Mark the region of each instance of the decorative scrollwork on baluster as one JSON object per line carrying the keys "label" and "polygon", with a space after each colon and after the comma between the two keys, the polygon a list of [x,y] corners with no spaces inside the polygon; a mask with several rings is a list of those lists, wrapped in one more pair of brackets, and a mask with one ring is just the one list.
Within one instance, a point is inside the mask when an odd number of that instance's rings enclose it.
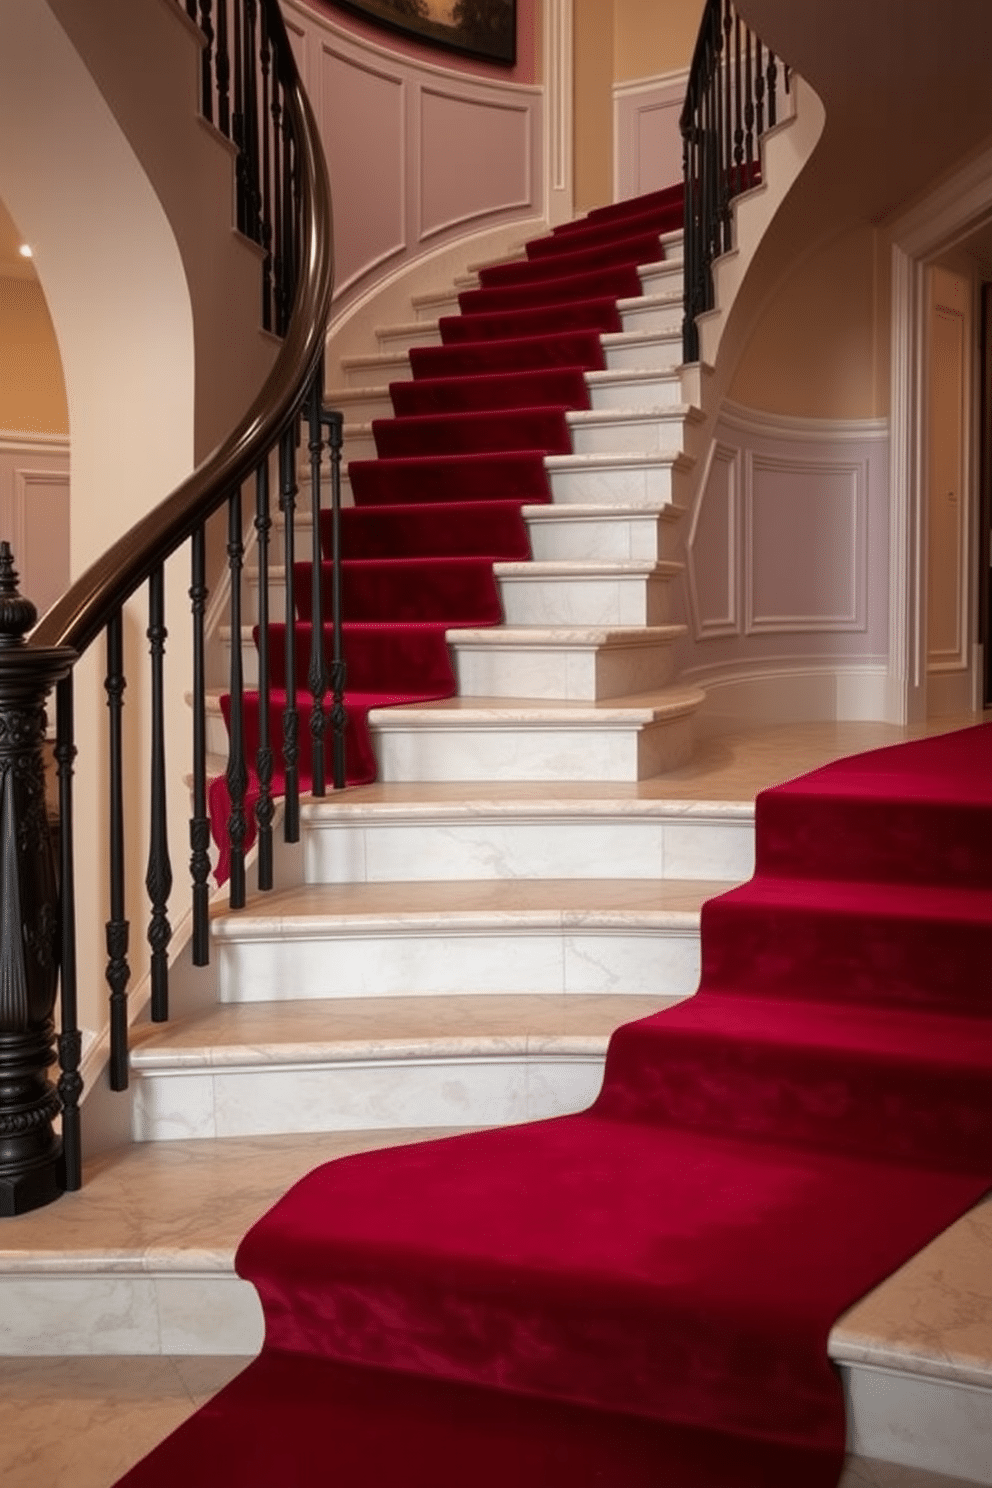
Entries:
{"label": "decorative scrollwork on baluster", "polygon": [[60,1070],[58,1091],[62,1107],[62,1130],[65,1189],[72,1192],[80,1189],[82,1178],[80,1113],[79,1108],[84,1083],[79,1072],[82,1052],[81,1034],[77,1026],[77,983],[73,835],[73,783],[74,763],[77,752],[74,740],[73,678],[71,672],[57,687],[57,731],[55,753],[59,787],[59,884],[61,979],[61,1028],[57,1042]]}

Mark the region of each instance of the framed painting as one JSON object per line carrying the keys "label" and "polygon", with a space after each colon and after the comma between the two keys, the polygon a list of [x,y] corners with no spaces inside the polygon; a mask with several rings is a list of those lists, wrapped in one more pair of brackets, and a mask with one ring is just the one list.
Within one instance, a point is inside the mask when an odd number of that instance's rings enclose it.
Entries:
{"label": "framed painting", "polygon": [[335,6],[369,21],[423,42],[501,65],[512,66],[516,60],[516,0],[332,0]]}

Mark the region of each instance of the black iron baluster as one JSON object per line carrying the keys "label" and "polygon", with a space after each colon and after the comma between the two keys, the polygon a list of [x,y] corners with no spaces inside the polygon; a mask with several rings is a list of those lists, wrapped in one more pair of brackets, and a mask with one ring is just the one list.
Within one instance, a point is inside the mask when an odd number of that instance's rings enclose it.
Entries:
{"label": "black iron baluster", "polygon": [[769,50],[766,73],[767,85],[767,101],[768,129],[774,128],[777,122],[777,66],[775,54]]}
{"label": "black iron baluster", "polygon": [[218,127],[226,137],[230,139],[230,80],[231,70],[228,43],[228,0],[217,0],[216,70]]}
{"label": "black iron baluster", "polygon": [[272,821],[274,813],[272,790],[274,759],[271,745],[269,712],[271,697],[270,673],[269,554],[269,541],[272,524],[270,513],[268,461],[261,465],[256,473],[256,506],[255,527],[257,535],[258,563],[258,644],[257,648],[259,675],[259,736],[256,757],[258,792],[255,814],[258,831],[258,887],[264,890],[271,889],[273,881]]}
{"label": "black iron baluster", "polygon": [[66,1191],[77,1191],[82,1184],[81,1137],[79,1104],[84,1085],[79,1070],[82,1048],[81,1034],[78,1027],[73,838],[73,766],[77,751],[74,742],[73,678],[71,672],[57,687],[56,759],[59,790],[59,886],[61,949],[60,1031],[58,1038],[60,1072],[58,1092],[62,1108],[62,1140]]}
{"label": "black iron baluster", "polygon": [[147,631],[151,660],[151,758],[149,851],[145,881],[151,906],[148,940],[151,948],[150,978],[152,1022],[168,1020],[168,948],[172,935],[168,914],[168,904],[173,881],[168,845],[166,767],[164,733],[165,720],[164,699],[164,659],[167,634],[164,619],[164,574],[161,564],[149,577],[149,623]]}
{"label": "black iron baluster", "polygon": [[265,330],[272,330],[273,264],[272,184],[271,116],[273,95],[271,69],[272,53],[269,35],[267,12],[263,6],[261,14],[260,62],[262,82],[262,94],[259,118],[261,137],[261,179],[260,240],[263,251],[262,282],[262,320]]}
{"label": "black iron baluster", "polygon": [[273,231],[273,264],[275,312],[275,331],[280,335],[284,333],[288,311],[285,295],[285,253],[282,169],[283,159],[282,94],[278,75],[274,72],[271,111],[273,197],[272,221]]}
{"label": "black iron baluster", "polygon": [[238,229],[243,233],[247,233],[247,202],[248,198],[247,167],[245,152],[245,73],[244,50],[244,21],[241,3],[236,3],[234,11],[234,35],[233,44],[234,66],[234,110],[232,118],[232,139],[237,149],[235,168],[236,184],[236,218]]}
{"label": "black iron baluster", "polygon": [[331,717],[332,731],[332,775],[334,789],[342,789],[346,782],[346,729],[347,717],[344,701],[346,682],[346,664],[343,653],[340,514],[341,510],[341,473],[343,434],[343,416],[339,411],[323,410],[322,421],[327,431],[331,463],[331,538],[332,584],[331,612],[332,620],[332,655],[330,681],[332,697]]}
{"label": "black iron baluster", "polygon": [[260,225],[259,137],[257,74],[257,0],[244,0],[245,16],[244,20],[245,34],[244,82],[245,142],[247,188],[247,233],[256,242],[261,242]]}
{"label": "black iron baluster", "polygon": [[295,423],[281,437],[279,449],[280,473],[280,508],[283,518],[284,536],[285,612],[285,700],[283,714],[283,752],[285,781],[284,840],[290,844],[299,840],[299,719],[297,701],[295,611],[294,580],[296,498],[297,494],[296,469],[297,427]]}
{"label": "black iron baluster", "polygon": [[755,113],[753,92],[752,32],[745,26],[745,47],[744,54],[745,76],[745,99],[744,106],[746,178],[749,185],[752,180],[754,158],[754,125]]}
{"label": "black iron baluster", "polygon": [[105,685],[109,715],[110,855],[110,918],[105,926],[108,961],[106,978],[110,987],[110,1088],[120,1092],[128,1087],[128,1066],[127,987],[130,976],[128,960],[129,923],[125,917],[122,719],[123,699],[126,683],[124,675],[122,614],[119,610],[107,626],[107,673]]}
{"label": "black iron baluster", "polygon": [[230,494],[227,553],[230,582],[230,675],[229,679],[230,717],[228,762],[226,776],[229,798],[228,838],[230,850],[230,880],[229,901],[232,908],[243,908],[246,901],[245,850],[247,823],[245,804],[248,782],[244,738],[244,693],[242,643],[242,582],[244,551],[241,488]]}
{"label": "black iron baluster", "polygon": [[761,40],[755,37],[755,135],[757,144],[764,132],[764,107],[765,77],[762,57],[763,47]]}
{"label": "black iron baluster", "polygon": [[734,28],[734,71],[735,79],[734,94],[735,120],[733,157],[735,168],[735,192],[741,192],[744,184],[743,165],[744,149],[743,145],[744,137],[742,105],[741,54],[741,21],[739,16],[735,15]]}
{"label": "black iron baluster", "polygon": [[197,17],[197,0],[186,0],[186,11],[188,16],[195,21]]}
{"label": "black iron baluster", "polygon": [[214,32],[211,15],[212,7],[212,0],[199,0],[200,17],[199,24],[205,40],[202,53],[201,66],[201,105],[204,118],[209,122],[213,122],[214,117],[213,96],[214,91],[213,74],[213,52]]}
{"label": "black iron baluster", "polygon": [[190,820],[190,830],[193,931],[193,962],[196,967],[209,964],[209,920],[210,824],[207,811],[206,762],[206,698],[204,616],[208,592],[205,580],[205,536],[202,524],[192,533],[191,554],[191,586],[188,592],[191,601],[193,668],[192,704],[193,716],[193,814]]}
{"label": "black iron baluster", "polygon": [[311,744],[311,789],[314,796],[322,796],[326,793],[324,739],[327,721],[324,709],[324,698],[327,691],[327,673],[324,657],[323,557],[320,528],[321,506],[321,459],[323,440],[320,403],[321,375],[319,370],[313,382],[307,408],[311,495],[311,646],[308,675],[308,684],[311,696],[310,724]]}

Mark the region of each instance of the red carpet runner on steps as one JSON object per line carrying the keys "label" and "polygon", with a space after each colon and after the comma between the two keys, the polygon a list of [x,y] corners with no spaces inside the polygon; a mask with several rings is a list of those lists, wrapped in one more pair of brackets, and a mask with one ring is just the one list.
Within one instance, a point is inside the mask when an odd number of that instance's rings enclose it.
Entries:
{"label": "red carpet runner on steps", "polygon": [[259,1290],[267,1321],[262,1356],[122,1481],[129,1488],[228,1483],[429,1488],[825,1488],[841,1471],[845,1429],[842,1392],[825,1347],[835,1317],[980,1198],[992,1180],[992,724],[840,761],[758,797],[755,878],[703,907],[701,989],[682,1005],[620,1029],[611,1040],[602,1092],[590,1111],[574,1116],[345,1158],[306,1176],[243,1240],[236,1267]]}
{"label": "red carpet runner on steps", "polygon": [[[413,380],[390,386],[396,417],[373,422],[377,459],[348,462],[355,507],[342,512],[344,651],[347,668],[346,783],[368,783],[377,773],[367,721],[370,708],[450,697],[457,688],[444,637],[445,628],[499,625],[503,617],[492,563],[531,556],[522,507],[551,499],[544,454],[572,452],[566,411],[590,406],[584,371],[605,366],[599,332],[622,329],[616,301],[643,293],[636,267],[662,258],[659,235],[682,227],[681,185],[596,212],[528,245],[528,258],[481,270],[481,288],[460,295],[461,314],[441,319],[442,345],[412,350]],[[308,674],[311,572],[308,564],[297,565],[297,605],[304,632],[296,649],[302,788],[310,788],[312,771]],[[281,742],[285,683],[283,630],[273,626],[270,637],[271,701],[270,737]],[[221,848],[218,878],[227,875],[228,789],[221,778],[212,785],[210,801],[214,838]],[[248,694],[245,703],[246,756],[252,762],[258,746],[258,695]],[[280,748],[272,787],[281,795],[285,777]],[[330,520],[323,524],[324,552],[330,557]],[[229,698],[223,697],[222,710],[229,724]]]}

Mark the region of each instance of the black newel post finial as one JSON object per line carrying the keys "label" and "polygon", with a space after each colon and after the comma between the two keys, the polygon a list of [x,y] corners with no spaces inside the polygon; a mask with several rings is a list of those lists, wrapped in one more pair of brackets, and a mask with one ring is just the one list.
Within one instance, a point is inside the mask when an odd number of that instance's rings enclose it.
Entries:
{"label": "black newel post finial", "polygon": [[0,541],[0,1216],[14,1215],[50,1202],[65,1189],[62,1143],[52,1124],[60,1111],[60,1098],[47,1073],[55,1062],[54,1008],[58,981],[60,934],[58,888],[45,804],[43,745],[46,727],[45,699],[55,683],[68,675],[76,654],[67,648],[44,649],[31,646],[24,637],[37,618],[34,605],[20,594],[10,544]]}

